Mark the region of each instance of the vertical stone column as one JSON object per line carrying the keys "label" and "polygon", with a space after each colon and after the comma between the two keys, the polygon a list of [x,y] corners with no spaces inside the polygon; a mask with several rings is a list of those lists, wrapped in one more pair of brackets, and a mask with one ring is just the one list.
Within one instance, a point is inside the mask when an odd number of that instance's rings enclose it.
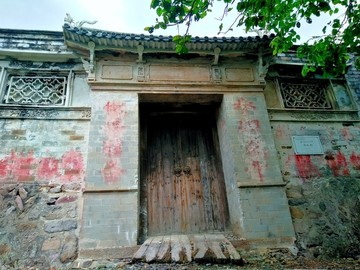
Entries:
{"label": "vertical stone column", "polygon": [[136,93],[113,92],[109,93],[103,92],[92,92],[92,116],[90,128],[88,154],[86,180],[84,198],[80,245],[80,256],[88,249],[115,249],[126,246],[133,246],[137,245],[138,215],[138,135],[139,131],[138,98]]}
{"label": "vertical stone column", "polygon": [[283,182],[278,160],[263,93],[259,92],[247,93],[225,94],[218,118],[218,126],[225,178],[233,232],[247,239],[263,239],[272,238],[292,240],[294,236],[293,228]]}

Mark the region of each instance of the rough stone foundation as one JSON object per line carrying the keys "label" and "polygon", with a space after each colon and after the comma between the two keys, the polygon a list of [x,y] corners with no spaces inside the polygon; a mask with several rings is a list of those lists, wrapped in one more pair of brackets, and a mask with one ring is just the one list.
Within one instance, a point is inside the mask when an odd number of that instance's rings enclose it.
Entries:
{"label": "rough stone foundation", "polygon": [[32,184],[13,184],[3,185],[0,189],[0,257],[1,265],[15,269],[35,267],[38,269],[49,269],[50,266],[61,269],[67,269],[77,257],[78,249],[78,207],[80,199],[79,192],[80,186],[74,183],[56,186],[40,185],[36,183]]}

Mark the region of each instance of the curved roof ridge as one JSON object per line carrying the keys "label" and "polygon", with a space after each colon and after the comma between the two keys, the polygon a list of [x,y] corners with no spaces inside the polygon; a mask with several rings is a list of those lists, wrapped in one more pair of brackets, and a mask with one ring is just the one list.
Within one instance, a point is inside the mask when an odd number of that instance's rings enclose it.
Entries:
{"label": "curved roof ridge", "polygon": [[[97,29],[78,27],[67,24],[64,24],[63,29],[64,37],[66,45],[75,49],[88,49],[89,42],[95,43],[95,50],[107,50],[122,51],[137,52],[139,45],[143,46],[144,53],[157,52],[175,53],[175,49],[176,45],[172,36],[139,34],[108,31]],[[190,53],[214,54],[214,48],[219,48],[222,54],[257,53],[260,48],[268,48],[271,41],[275,35],[261,37],[257,36],[239,37],[206,37],[193,36],[186,45]]]}
{"label": "curved roof ridge", "polygon": [[[64,30],[74,33],[78,35],[85,35],[89,37],[104,38],[125,39],[136,40],[147,39],[158,41],[172,41],[173,36],[171,35],[167,36],[167,35],[138,34],[132,33],[118,32],[84,27],[78,28],[79,27],[74,27],[66,23],[63,27]],[[269,41],[273,39],[275,35],[271,34],[270,36],[266,35],[262,37],[256,36],[250,36],[242,37],[244,36],[234,37],[235,36],[227,37],[222,36],[220,37],[216,36],[212,37],[204,36],[191,36],[190,42],[241,42],[246,41],[250,42]]]}

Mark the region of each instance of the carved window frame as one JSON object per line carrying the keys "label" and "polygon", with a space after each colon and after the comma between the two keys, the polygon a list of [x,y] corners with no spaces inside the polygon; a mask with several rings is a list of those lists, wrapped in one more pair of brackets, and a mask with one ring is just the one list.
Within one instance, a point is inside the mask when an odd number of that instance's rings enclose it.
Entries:
{"label": "carved window frame", "polygon": [[[32,106],[41,107],[65,107],[70,106],[71,102],[74,74],[72,70],[62,70],[58,71],[48,70],[35,70],[31,69],[27,70],[23,69],[9,69],[4,67],[0,67],[0,106],[15,106],[34,107]],[[61,80],[64,83],[63,96],[62,95],[63,100],[60,104],[52,103],[38,102],[40,103],[32,102],[25,103],[21,102],[6,102],[9,97],[10,85],[13,79],[14,78],[22,78],[26,79],[34,80],[38,78],[40,82],[43,80],[51,81],[51,79],[58,79],[61,84]],[[40,100],[44,100],[43,96]],[[32,89],[31,91],[37,91]]]}
{"label": "carved window frame", "polygon": [[[312,110],[319,111],[323,110],[332,111],[336,110],[341,111],[353,110],[356,109],[354,99],[349,88],[345,79],[326,79],[310,78],[306,78],[287,76],[280,76],[275,78],[276,87],[279,100],[281,105],[283,109],[296,110]],[[284,95],[284,91],[287,91],[282,87],[282,83],[287,83],[287,82],[300,85],[323,85],[322,89],[323,93],[323,98],[328,105],[323,107],[319,106],[317,107],[295,106],[291,106],[287,105]],[[341,90],[347,98],[347,104],[340,104],[339,100],[337,97],[337,93],[335,90],[335,85],[341,86]]]}

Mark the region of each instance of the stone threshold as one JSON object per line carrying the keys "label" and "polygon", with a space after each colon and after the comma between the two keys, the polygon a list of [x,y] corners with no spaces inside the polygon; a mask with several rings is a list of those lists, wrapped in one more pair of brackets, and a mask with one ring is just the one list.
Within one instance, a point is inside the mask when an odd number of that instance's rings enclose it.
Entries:
{"label": "stone threshold", "polygon": [[[98,260],[129,259],[146,260],[146,251],[149,245],[154,241],[153,247],[149,251],[155,246],[160,249],[158,243],[172,243],[163,238],[168,236],[159,236],[157,237],[151,237],[142,245],[108,248],[82,249],[79,250],[78,263],[82,262],[85,260]],[[287,237],[267,239],[251,239],[237,238],[231,239],[221,234],[215,234],[212,236],[208,236],[209,239],[213,238],[215,243],[220,243],[222,241],[229,245],[229,242],[236,250],[247,250],[245,251],[271,248],[286,248],[294,254],[296,254],[297,250],[294,243],[296,238],[292,237]],[[187,237],[176,235],[173,239],[177,238],[179,243],[181,239],[185,239],[190,237],[191,241],[194,241],[194,235],[186,236]],[[207,241],[203,239],[207,235],[197,235],[198,243],[201,238],[203,243]],[[146,248],[141,249],[145,244]],[[152,256],[148,256],[149,261]],[[193,255],[197,252],[192,252]]]}

